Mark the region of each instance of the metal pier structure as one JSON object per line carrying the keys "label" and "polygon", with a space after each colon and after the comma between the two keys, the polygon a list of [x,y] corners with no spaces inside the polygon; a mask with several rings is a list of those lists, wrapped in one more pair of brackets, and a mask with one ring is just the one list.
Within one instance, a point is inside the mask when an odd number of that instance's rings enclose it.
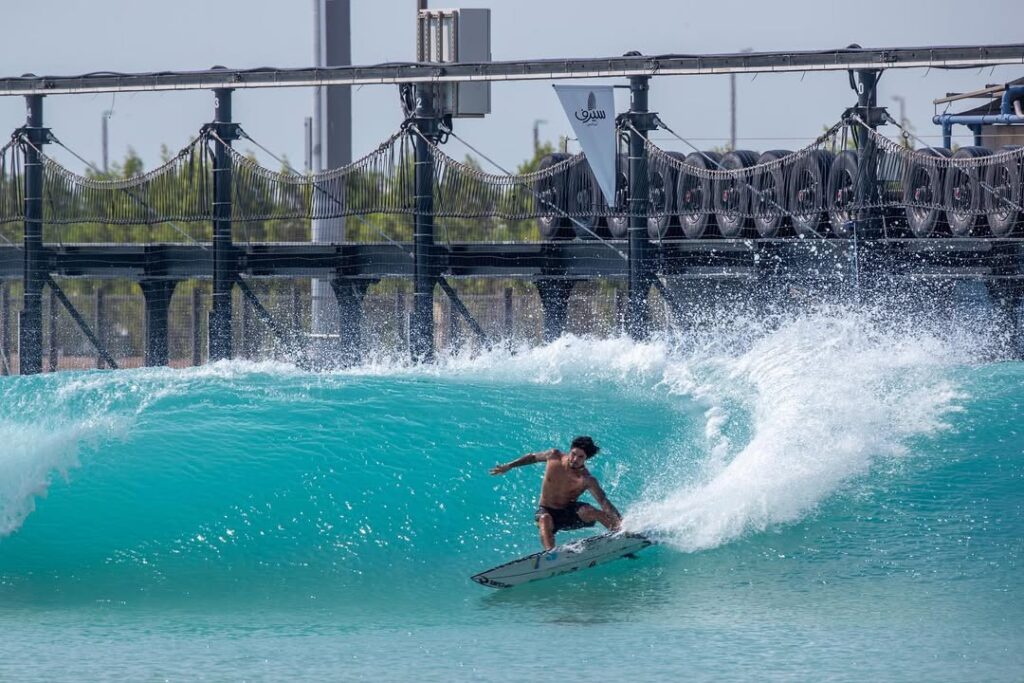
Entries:
{"label": "metal pier structure", "polygon": [[[294,342],[298,331],[275,320],[246,282],[256,278],[316,278],[330,281],[341,319],[334,350],[336,362],[355,363],[361,355],[362,300],[371,284],[398,277],[413,282],[408,349],[417,362],[434,358],[435,291],[439,289],[478,336],[484,334],[449,281],[462,278],[520,279],[535,285],[544,314],[544,337],[553,339],[564,330],[567,303],[575,283],[601,278],[625,285],[624,329],[640,340],[650,332],[649,295],[653,289],[678,313],[685,304],[674,292],[701,279],[731,280],[753,289],[772,279],[797,283],[838,267],[860,283],[893,272],[924,278],[968,278],[983,282],[1015,327],[1011,332],[1020,350],[1019,310],[1024,289],[1024,215],[1019,154],[1011,150],[982,166],[980,151],[964,162],[942,158],[920,170],[874,134],[875,128],[893,120],[877,102],[875,87],[880,71],[897,68],[951,69],[1024,64],[1024,44],[697,55],[630,55],[609,58],[467,63],[410,63],[304,69],[264,69],[0,78],[0,96],[25,96],[28,118],[14,136],[22,155],[21,177],[5,176],[8,216],[23,225],[21,244],[0,243],[0,279],[23,283],[18,338],[19,371],[26,375],[44,370],[44,291],[48,288],[111,367],[116,363],[104,346],[102,331],[89,324],[61,289],[57,278],[126,279],[139,283],[145,302],[145,365],[168,363],[168,308],[178,283],[189,280],[212,280],[207,342],[209,360],[232,357],[233,291],[240,290],[246,306],[283,341]],[[252,209],[238,205],[239,162],[230,147],[243,133],[231,110],[236,89],[346,85],[399,84],[403,102],[413,103],[408,119],[412,171],[395,206],[412,220],[409,238],[327,244],[233,241],[231,228]],[[437,240],[435,220],[460,213],[446,204],[436,149],[454,128],[436,105],[446,84],[619,76],[628,80],[631,107],[618,118],[625,149],[621,190],[627,209],[618,217],[596,209],[593,236],[572,234],[585,209],[572,205],[573,183],[584,177],[568,161],[521,191],[527,199],[554,188],[532,213],[506,209],[514,220],[568,221],[542,241]],[[45,95],[111,92],[164,92],[208,88],[214,93],[214,117],[202,130],[212,153],[208,211],[189,219],[209,222],[211,239],[183,243],[94,243],[44,242],[46,224],[74,219],[55,217],[44,148],[56,140],[43,121]],[[717,231],[691,233],[684,226],[684,177],[692,167],[663,153],[655,158],[647,134],[663,123],[649,108],[651,89],[666,76],[797,71],[846,71],[858,99],[843,115],[855,152],[839,148],[835,132],[824,171],[806,160],[824,158],[813,150],[796,156],[778,186],[765,185],[766,172],[783,166],[752,158],[692,172],[706,205],[697,214],[719,216]],[[1024,87],[1006,86],[1000,113],[991,119],[944,117],[940,125],[1015,125],[1014,97],[1024,98]],[[177,219],[149,202],[143,225]],[[898,198],[887,162],[901,158]],[[310,192],[340,201],[314,177]],[[982,235],[974,228],[985,215],[996,216],[988,219],[991,230]],[[893,221],[893,207],[902,200],[907,217]],[[952,182],[953,200],[933,196]],[[952,231],[934,231],[936,224],[949,220]],[[653,181],[670,177],[668,193]],[[786,225],[777,233],[761,225]],[[361,212],[346,204],[344,216]]]}

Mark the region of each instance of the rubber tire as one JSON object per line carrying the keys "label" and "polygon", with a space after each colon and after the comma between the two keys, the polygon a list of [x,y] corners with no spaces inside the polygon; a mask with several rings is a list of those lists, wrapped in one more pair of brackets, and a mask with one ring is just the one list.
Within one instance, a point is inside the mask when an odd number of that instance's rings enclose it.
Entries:
{"label": "rubber tire", "polygon": [[793,166],[789,180],[788,205],[794,229],[797,235],[803,237],[823,237],[827,219],[825,196],[829,171],[834,157],[833,153],[823,150],[812,150]]}
{"label": "rubber tire", "polygon": [[752,172],[741,172],[757,163],[759,153],[747,150],[737,150],[726,153],[721,162],[722,169],[739,172],[718,179],[715,184],[715,205],[716,219],[721,235],[727,238],[741,238],[754,224],[750,215]]}
{"label": "rubber tire", "polygon": [[[998,192],[998,196],[986,191],[984,195],[984,203],[989,229],[993,236],[1000,237],[1010,236],[1018,225],[1018,221],[1024,219],[1017,207],[1024,206],[1024,185],[1022,181],[1024,158],[1018,156],[995,162],[988,167],[986,174],[986,184]],[[1006,154],[1022,149],[1021,145],[1009,145],[1000,148],[996,154]],[[1004,177],[1007,186],[997,185]],[[999,197],[1004,197],[1008,201],[1000,201]]]}
{"label": "rubber tire", "polygon": [[[908,165],[903,178],[903,199],[904,211],[908,227],[915,237],[924,238],[931,236],[939,225],[946,225],[943,209],[914,206],[915,202],[928,203],[937,203],[933,200],[938,197],[940,205],[944,191],[945,167],[928,165],[915,161]],[[952,152],[946,148],[926,149],[914,151],[914,157],[949,158]],[[921,196],[925,191],[933,201],[924,201]]]}
{"label": "rubber tire", "polygon": [[[988,148],[967,146],[958,149],[951,158],[953,162],[944,180],[943,200],[946,207],[945,216],[951,232],[954,236],[961,237],[969,236],[977,232],[986,219],[983,213],[983,197],[984,191],[981,186],[983,172],[978,166],[962,166],[955,163],[959,159],[975,159],[992,155]],[[968,193],[966,199],[962,196],[964,192]]]}
{"label": "rubber tire", "polygon": [[[537,222],[539,234],[542,240],[562,240],[571,239],[574,234],[571,223],[562,213],[569,211],[566,203],[567,173],[560,173],[540,181],[534,186],[535,199],[538,212]],[[569,159],[570,155],[562,153],[552,153],[543,157],[538,166],[538,170],[544,170]],[[561,210],[548,214],[540,213],[545,209],[545,200]]]}
{"label": "rubber tire", "polygon": [[[710,228],[716,225],[713,209],[713,181],[709,178],[703,179],[686,172],[685,167],[678,175],[676,186],[676,211],[680,227],[685,237],[691,239],[701,239]],[[722,157],[718,152],[706,151],[691,153],[684,158],[685,166],[708,169],[718,169]]]}
{"label": "rubber tire", "polygon": [[[649,165],[648,182],[648,208],[647,231],[650,239],[657,240],[674,237],[678,237],[681,233],[678,222],[678,217],[675,213],[675,199],[676,183],[678,179],[678,169],[674,166],[663,164],[655,168]],[[668,156],[676,160],[683,161],[686,156],[678,152],[667,152]],[[653,213],[659,213],[663,215],[649,216]]]}
{"label": "rubber tire", "polygon": [[758,192],[751,197],[751,212],[755,214],[754,225],[759,236],[765,238],[776,238],[784,228],[792,225],[786,209],[787,201],[788,174],[786,165],[781,163],[766,168],[765,165],[783,159],[793,153],[787,150],[770,150],[761,154],[757,161],[757,167],[752,182],[753,186]]}
{"label": "rubber tire", "polygon": [[860,156],[858,152],[851,150],[844,150],[835,156],[829,171],[829,176],[827,197],[830,223],[832,232],[838,238],[850,238],[853,234],[853,223],[856,219],[855,213],[849,209],[856,202],[857,180],[859,168]]}

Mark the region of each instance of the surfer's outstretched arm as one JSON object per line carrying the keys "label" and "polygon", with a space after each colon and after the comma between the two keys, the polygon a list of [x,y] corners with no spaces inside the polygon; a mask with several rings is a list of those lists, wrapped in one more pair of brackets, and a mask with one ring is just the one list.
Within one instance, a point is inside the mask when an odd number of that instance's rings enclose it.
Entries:
{"label": "surfer's outstretched arm", "polygon": [[604,514],[605,518],[600,520],[606,527],[612,530],[616,530],[621,524],[621,516],[619,512],[608,498],[595,477],[590,477],[587,488],[591,493],[600,506]]}
{"label": "surfer's outstretched arm", "polygon": [[513,468],[541,462],[545,462],[550,459],[561,457],[561,452],[556,449],[549,449],[551,450],[535,453],[530,453],[508,463],[495,465],[489,472],[493,475],[499,475],[504,473]]}

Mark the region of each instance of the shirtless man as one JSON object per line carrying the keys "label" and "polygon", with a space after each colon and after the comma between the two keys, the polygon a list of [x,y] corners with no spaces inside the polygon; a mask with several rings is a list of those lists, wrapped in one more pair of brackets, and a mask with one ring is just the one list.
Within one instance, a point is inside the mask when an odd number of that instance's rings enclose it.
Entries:
{"label": "shirtless man", "polygon": [[[541,462],[546,463],[539,504],[535,517],[543,547],[550,551],[555,545],[554,539],[556,531],[592,527],[599,521],[610,530],[617,530],[621,522],[621,515],[608,499],[595,477],[589,473],[585,465],[587,460],[597,454],[600,449],[589,436],[579,436],[573,440],[568,453],[563,453],[556,449],[528,454],[506,464],[500,464],[489,470],[492,475],[503,474],[513,468]],[[579,496],[589,490],[601,507],[600,511],[589,504],[578,502]]]}

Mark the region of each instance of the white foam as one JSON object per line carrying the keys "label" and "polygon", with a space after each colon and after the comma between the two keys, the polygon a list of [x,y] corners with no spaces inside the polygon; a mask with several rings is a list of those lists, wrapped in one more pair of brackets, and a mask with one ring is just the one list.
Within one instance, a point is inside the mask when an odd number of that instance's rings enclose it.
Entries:
{"label": "white foam", "polygon": [[[862,314],[833,311],[802,317],[764,335],[743,352],[710,354],[681,359],[687,370],[677,372],[680,390],[710,404],[707,414],[708,461],[699,479],[677,482],[676,490],[667,495],[649,496],[627,515],[626,527],[656,533],[669,543],[687,551],[717,546],[751,532],[799,520],[853,478],[866,472],[880,459],[904,456],[906,438],[943,428],[942,419],[958,398],[945,369],[964,360],[963,354],[934,335],[889,331]],[[751,438],[736,452],[728,456],[729,442],[721,436],[726,419],[723,404],[731,400],[742,403],[751,423]],[[704,374],[715,381],[694,380]]]}

